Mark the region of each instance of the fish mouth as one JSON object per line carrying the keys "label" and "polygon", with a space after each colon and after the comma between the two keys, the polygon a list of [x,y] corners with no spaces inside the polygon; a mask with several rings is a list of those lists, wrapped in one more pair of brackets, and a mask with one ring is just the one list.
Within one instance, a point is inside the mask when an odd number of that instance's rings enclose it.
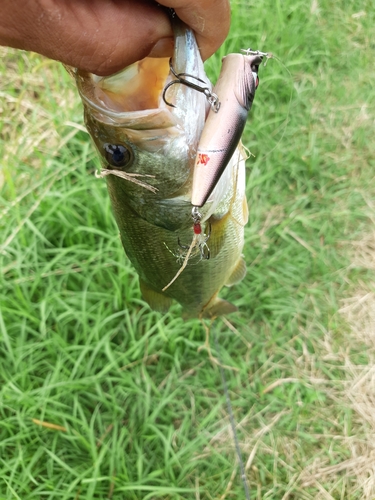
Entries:
{"label": "fish mouth", "polygon": [[100,111],[111,116],[114,114],[130,113],[154,110],[160,107],[160,98],[169,76],[169,58],[156,58],[146,57],[121,71],[113,75],[105,77],[101,77],[91,74],[79,74],[79,79],[81,94],[86,102],[95,109],[100,109]]}
{"label": "fish mouth", "polygon": [[175,125],[176,121],[162,99],[163,90],[170,78],[169,58],[155,58],[147,57],[111,76],[103,77],[80,71],[76,71],[76,82],[82,101],[92,115],[100,122],[109,124],[113,126],[123,126],[138,130],[154,128],[165,128]]}
{"label": "fish mouth", "polygon": [[174,45],[172,57],[147,57],[133,64],[113,75],[103,77],[77,70],[75,76],[78,89],[84,103],[98,121],[139,130],[153,128],[166,128],[182,122],[191,107],[195,111],[199,108],[206,114],[204,96],[198,96],[197,92],[182,85],[174,85],[168,88],[166,99],[164,97],[164,89],[175,78],[170,69],[171,64],[177,73],[191,74],[201,79],[211,88],[211,85],[205,74],[198,47],[193,32],[177,18],[172,23],[174,35]]}

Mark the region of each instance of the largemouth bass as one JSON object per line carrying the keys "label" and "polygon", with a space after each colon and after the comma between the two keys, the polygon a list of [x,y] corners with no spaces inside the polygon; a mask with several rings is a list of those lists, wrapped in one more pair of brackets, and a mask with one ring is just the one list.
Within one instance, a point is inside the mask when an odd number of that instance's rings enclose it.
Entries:
{"label": "largemouth bass", "polygon": [[[108,77],[100,77],[79,71],[74,75],[84,106],[85,122],[100,157],[114,213],[125,251],[138,273],[143,297],[154,310],[167,311],[174,299],[180,303],[187,317],[213,317],[238,310],[234,305],[217,296],[223,285],[233,285],[246,275],[246,267],[242,255],[244,240],[244,227],[248,219],[248,209],[245,194],[245,157],[242,147],[238,146],[225,161],[226,168],[221,168],[220,177],[215,179],[213,191],[206,193],[204,204],[199,210],[199,220],[192,220],[192,206],[191,201],[198,146],[210,108],[204,94],[183,84],[175,84],[168,87],[167,98],[163,99],[163,90],[175,77],[170,71],[169,59],[146,58],[118,73]],[[211,84],[207,78],[193,32],[179,22],[174,22],[175,43],[171,65],[175,74],[192,75],[211,90]],[[244,95],[243,100],[251,104],[253,98]],[[218,112],[218,123],[224,119]],[[246,56],[237,54],[246,63]],[[204,165],[208,157],[201,156]],[[250,82],[254,91],[256,82]]]}

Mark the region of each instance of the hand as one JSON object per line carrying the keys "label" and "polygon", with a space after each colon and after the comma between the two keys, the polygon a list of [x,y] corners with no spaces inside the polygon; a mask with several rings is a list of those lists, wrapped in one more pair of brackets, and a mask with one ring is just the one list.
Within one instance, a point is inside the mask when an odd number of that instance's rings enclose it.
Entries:
{"label": "hand", "polygon": [[[173,45],[173,34],[166,9],[158,5],[155,0],[2,0],[0,22],[0,44],[16,48],[33,51],[71,66],[100,75],[111,74],[150,54],[154,57],[170,56]],[[195,31],[203,60],[207,59],[223,42],[229,30],[230,18],[229,0],[157,0],[160,5],[175,9],[177,16]]]}

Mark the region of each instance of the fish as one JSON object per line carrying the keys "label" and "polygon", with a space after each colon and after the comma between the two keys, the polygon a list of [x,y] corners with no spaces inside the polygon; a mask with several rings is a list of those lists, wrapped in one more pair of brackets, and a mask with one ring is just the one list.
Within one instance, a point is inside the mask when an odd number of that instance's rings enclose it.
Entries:
{"label": "fish", "polygon": [[[199,185],[196,173],[197,156],[205,163],[211,153],[199,153],[199,143],[212,109],[206,95],[214,95],[211,83],[207,77],[193,31],[177,19],[173,21],[174,45],[172,58],[144,58],[114,75],[102,77],[79,70],[75,71],[76,84],[83,103],[85,124],[100,158],[102,169],[98,176],[105,177],[113,211],[119,230],[125,252],[138,274],[142,296],[152,309],[166,313],[175,300],[181,305],[183,317],[211,318],[237,311],[237,306],[219,297],[220,290],[225,286],[231,286],[241,281],[246,273],[246,265],[242,254],[244,243],[244,228],[248,221],[248,207],[245,192],[245,167],[246,153],[239,141],[242,130],[235,137],[236,142],[219,173],[204,195],[204,204],[198,208],[192,204],[193,183]],[[183,83],[174,75],[180,75],[207,90],[203,92]],[[217,123],[223,123],[224,116],[217,112]],[[255,90],[255,81],[251,81],[251,89]]]}

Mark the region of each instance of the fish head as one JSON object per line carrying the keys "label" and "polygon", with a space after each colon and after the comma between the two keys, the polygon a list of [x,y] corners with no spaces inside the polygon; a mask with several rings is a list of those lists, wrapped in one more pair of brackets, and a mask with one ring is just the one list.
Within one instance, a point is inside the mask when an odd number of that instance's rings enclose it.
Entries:
{"label": "fish head", "polygon": [[[103,77],[77,70],[75,75],[78,88],[84,105],[86,126],[98,152],[102,166],[107,175],[109,190],[125,193],[125,200],[135,200],[133,205],[145,204],[178,196],[186,197],[188,202],[198,141],[204,126],[207,111],[207,103],[204,95],[182,84],[174,84],[168,87],[165,98],[163,94],[165,88],[175,77],[170,70],[170,63],[176,73],[190,74],[203,80],[207,87],[212,87],[205,74],[203,65],[193,32],[176,18],[173,22],[174,36],[174,47],[172,58],[146,58],[137,62],[114,75]],[[174,105],[168,105],[165,100]]]}

